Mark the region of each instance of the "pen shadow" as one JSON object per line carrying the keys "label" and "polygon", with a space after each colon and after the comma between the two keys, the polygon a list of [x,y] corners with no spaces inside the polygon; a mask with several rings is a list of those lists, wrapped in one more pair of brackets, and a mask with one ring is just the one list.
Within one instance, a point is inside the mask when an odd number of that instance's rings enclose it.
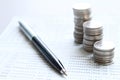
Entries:
{"label": "pen shadow", "polygon": [[[30,46],[34,49],[36,53],[45,64],[49,66],[48,67],[54,71],[54,72],[60,76],[60,75],[62,74],[60,73],[55,69],[54,68],[44,57],[38,50],[34,45],[27,37],[28,36],[23,36],[24,39],[28,42],[29,42]],[[25,34],[19,29],[19,32],[23,35]],[[61,76],[62,77],[64,78],[64,75]]]}

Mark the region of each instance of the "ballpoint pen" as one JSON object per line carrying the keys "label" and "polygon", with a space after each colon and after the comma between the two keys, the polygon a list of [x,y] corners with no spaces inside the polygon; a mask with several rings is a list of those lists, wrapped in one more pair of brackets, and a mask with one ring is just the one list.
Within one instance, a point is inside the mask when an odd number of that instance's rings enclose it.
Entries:
{"label": "ballpoint pen", "polygon": [[19,25],[20,25],[20,29],[27,37],[33,44],[44,57],[54,68],[62,74],[67,75],[66,72],[65,68],[64,67],[60,61],[53,53],[43,42],[35,33],[36,32],[32,32],[34,31],[29,27],[28,23],[27,25],[24,21],[18,21]]}

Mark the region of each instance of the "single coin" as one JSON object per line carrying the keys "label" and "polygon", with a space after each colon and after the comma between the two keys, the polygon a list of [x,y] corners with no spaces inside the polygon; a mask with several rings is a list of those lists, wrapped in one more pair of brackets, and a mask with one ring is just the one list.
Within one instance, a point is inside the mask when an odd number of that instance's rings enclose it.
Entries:
{"label": "single coin", "polygon": [[74,33],[74,38],[77,39],[83,39],[83,35],[75,35]]}
{"label": "single coin", "polygon": [[106,56],[94,55],[94,57],[102,60],[108,60],[113,58],[115,56],[113,55]]}
{"label": "single coin", "polygon": [[[83,27],[85,31],[93,32],[102,31],[103,31],[103,28],[102,27],[98,28],[89,28]],[[85,22],[84,21],[84,23],[85,23]]]}
{"label": "single coin", "polygon": [[74,31],[74,35],[79,35],[77,36],[82,35],[83,35],[83,32]]}
{"label": "single coin", "polygon": [[106,65],[111,65],[113,62],[113,60],[103,61],[96,59],[94,61],[99,64],[101,65],[108,66]]}
{"label": "single coin", "polygon": [[76,26],[74,27],[75,31],[79,32],[83,32],[83,28],[78,26]]}
{"label": "single coin", "polygon": [[112,58],[114,57],[110,58],[99,58],[95,56],[94,55],[94,59],[100,62],[103,62],[112,61]]}
{"label": "single coin", "polygon": [[104,33],[100,32],[96,32],[98,31],[94,32],[87,32],[89,31],[85,32],[87,31],[83,32],[87,35],[94,36],[98,35],[102,35]]}
{"label": "single coin", "polygon": [[91,16],[89,15],[82,14],[81,16],[79,13],[79,16],[74,16],[74,18],[76,18],[81,19],[86,21],[90,20]]}
{"label": "single coin", "polygon": [[83,47],[85,51],[89,52],[93,52],[93,46],[88,46],[90,45],[83,44]]}
{"label": "single coin", "polygon": [[94,30],[98,29],[98,30],[102,28],[101,22],[100,24],[99,22],[94,20],[89,20],[91,21],[87,21],[83,23],[83,27],[88,30]]}
{"label": "single coin", "polygon": [[81,11],[85,12],[83,11],[88,10],[92,7],[91,6],[89,3],[76,3],[78,4],[74,4],[73,7],[74,10],[77,10],[83,12]]}
{"label": "single coin", "polygon": [[88,46],[93,46],[96,41],[94,40],[89,40],[83,39],[83,44],[90,45]]}
{"label": "single coin", "polygon": [[111,59],[107,60],[103,60],[95,59],[94,61],[98,63],[103,63],[104,64],[113,62],[113,60]]}
{"label": "single coin", "polygon": [[92,29],[84,27],[83,27],[85,32],[95,32],[93,33],[98,32],[103,32],[103,28],[102,27],[97,29]]}
{"label": "single coin", "polygon": [[83,27],[84,20],[78,20],[74,19],[74,22],[76,26],[82,26]]}
{"label": "single coin", "polygon": [[74,20],[80,21],[83,20],[84,22],[87,21],[91,20],[93,18],[90,17],[86,19],[82,19],[78,17],[74,17]]}
{"label": "single coin", "polygon": [[112,43],[114,42],[109,41],[101,40],[96,42],[95,41],[94,47],[96,50],[101,51],[113,51],[115,48],[114,44]]}
{"label": "single coin", "polygon": [[114,51],[103,51],[97,50],[94,48],[93,47],[93,51],[95,55],[102,56],[110,56],[114,55]]}
{"label": "single coin", "polygon": [[91,5],[88,3],[78,3],[73,5],[73,10],[81,12],[87,12],[85,11],[89,12],[87,11],[91,12],[90,9],[91,9]]}
{"label": "single coin", "polygon": [[103,36],[102,34],[98,35],[90,35],[92,36],[84,34],[84,39],[91,40],[100,40],[104,37]]}
{"label": "single coin", "polygon": [[94,35],[92,36],[102,35],[103,34],[103,30],[102,29],[98,30],[89,30],[84,28],[84,33],[87,35],[92,35],[90,36]]}
{"label": "single coin", "polygon": [[80,44],[84,43],[83,42],[83,39],[75,39],[75,43]]}
{"label": "single coin", "polygon": [[91,5],[88,3],[78,3],[74,5],[73,6],[73,12],[75,16],[75,17],[79,17],[79,18],[83,19],[87,16],[88,18],[91,13]]}

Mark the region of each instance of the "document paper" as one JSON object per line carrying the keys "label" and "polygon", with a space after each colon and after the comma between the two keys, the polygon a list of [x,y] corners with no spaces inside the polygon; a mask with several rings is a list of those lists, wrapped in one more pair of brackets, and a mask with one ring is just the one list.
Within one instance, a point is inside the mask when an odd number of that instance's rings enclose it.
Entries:
{"label": "document paper", "polygon": [[[68,76],[65,77],[60,75],[57,71],[54,70],[44,58],[36,49],[31,43],[19,29],[18,20],[17,18],[13,18],[9,25],[7,27],[1,35],[0,38],[0,80],[107,80],[105,79],[112,80],[119,80],[120,78],[120,53],[117,52],[119,52],[118,49],[120,49],[119,45],[116,45],[115,54],[115,56],[113,60],[115,62],[111,65],[107,66],[103,66],[98,64],[94,62],[93,58],[93,54],[85,51],[84,50],[81,43],[80,45],[74,43],[73,33],[73,29],[75,29],[68,24],[65,24],[66,20],[62,25],[62,22],[59,22],[61,20],[58,20],[58,23],[54,23],[56,22],[54,20],[50,20],[53,22],[51,24],[49,21],[45,22],[46,21],[40,21],[37,26],[33,25],[31,26],[32,28],[38,35],[43,41],[52,51],[60,60],[63,64],[67,71]],[[120,39],[114,41],[119,44],[120,43]]]}

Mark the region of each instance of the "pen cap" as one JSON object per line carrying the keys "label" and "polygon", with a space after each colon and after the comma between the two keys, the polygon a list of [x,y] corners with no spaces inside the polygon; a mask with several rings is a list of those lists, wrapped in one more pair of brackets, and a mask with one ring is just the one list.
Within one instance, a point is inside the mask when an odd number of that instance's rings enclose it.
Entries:
{"label": "pen cap", "polygon": [[20,26],[20,28],[23,32],[28,38],[30,40],[32,40],[32,37],[36,36],[36,35],[30,27],[31,26],[27,25],[24,21],[20,21],[18,22]]}

